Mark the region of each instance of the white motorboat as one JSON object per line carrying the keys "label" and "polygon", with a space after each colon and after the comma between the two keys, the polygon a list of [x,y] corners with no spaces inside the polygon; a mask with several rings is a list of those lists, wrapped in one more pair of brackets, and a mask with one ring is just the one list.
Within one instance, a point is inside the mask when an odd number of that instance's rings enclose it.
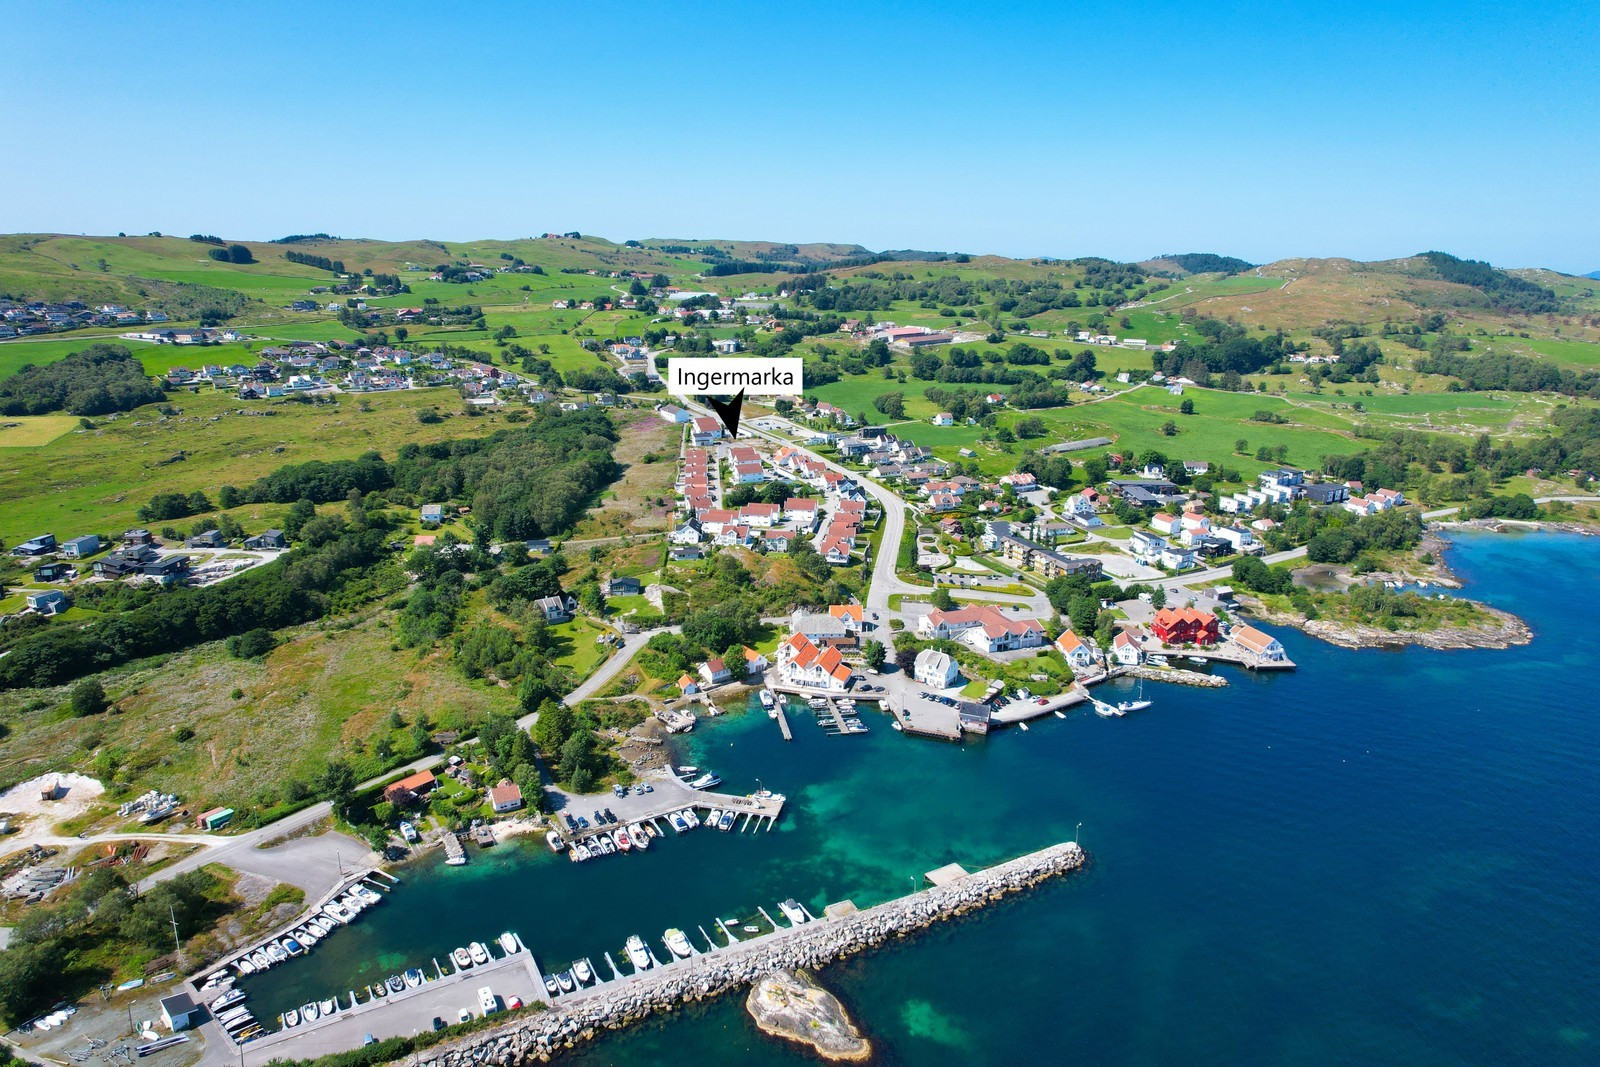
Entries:
{"label": "white motorboat", "polygon": [[722,809],[713,809],[709,814],[706,820],[706,824],[708,828],[716,829],[719,825],[723,813]]}
{"label": "white motorboat", "polygon": [[308,925],[291,931],[291,936],[305,948],[313,946],[320,940],[320,936],[313,931]]}
{"label": "white motorboat", "polygon": [[639,935],[630,935],[625,945],[626,954],[636,970],[641,970],[649,969],[653,964],[652,958]]}
{"label": "white motorboat", "polygon": [[759,693],[759,699],[764,708],[770,709],[774,709],[776,705],[776,700],[775,696],[771,690],[763,688]]}
{"label": "white motorboat", "polygon": [[571,971],[575,978],[580,984],[587,985],[594,979],[594,973],[587,959],[575,961],[571,966]]}
{"label": "white motorboat", "polygon": [[566,843],[557,830],[551,830],[546,833],[545,838],[548,847],[554,852],[560,852],[566,848]]}
{"label": "white motorboat", "polygon": [[399,825],[399,829],[403,839],[409,844],[416,844],[420,840],[419,835],[414,825],[408,821],[402,821]]}
{"label": "white motorboat", "polygon": [[346,924],[351,921],[351,916],[341,904],[335,901],[331,901],[324,906],[322,910],[325,915],[340,924]]}
{"label": "white motorboat", "polygon": [[515,935],[511,932],[507,931],[500,935],[498,941],[503,951],[508,955],[514,954],[521,949]]}
{"label": "white motorboat", "polygon": [[544,986],[548,995],[552,998],[559,994],[559,988],[554,976],[546,976],[544,979]]}
{"label": "white motorboat", "polygon": [[611,855],[616,853],[618,849],[617,843],[609,833],[601,833],[597,839],[600,845],[603,855]]}
{"label": "white motorboat", "polygon": [[591,849],[587,846],[582,844],[578,844],[573,847],[572,854],[573,858],[579,862],[586,861],[591,858]]}
{"label": "white motorboat", "polygon": [[725,832],[730,831],[733,827],[735,818],[735,814],[731,809],[723,812],[717,824],[719,830]]}
{"label": "white motorboat", "polygon": [[289,958],[289,952],[280,944],[273,942],[265,946],[265,950],[270,959],[275,963],[281,963]]}
{"label": "white motorboat", "polygon": [[308,1024],[316,1021],[319,1016],[319,1010],[315,1003],[308,1002],[300,1008],[302,1020]]}
{"label": "white motorboat", "polygon": [[283,1018],[285,1028],[292,1028],[298,1026],[300,1022],[300,1014],[298,1009],[291,1009],[284,1013]]}
{"label": "white motorboat", "polygon": [[688,958],[693,954],[693,950],[684,932],[678,928],[670,928],[665,931],[664,940],[666,945],[673,955],[679,958]]}
{"label": "white motorboat", "polygon": [[808,921],[808,915],[792,897],[780,903],[779,908],[785,916],[794,925],[799,925]]}
{"label": "white motorboat", "polygon": [[490,958],[487,948],[483,943],[474,941],[469,947],[472,961],[476,965],[482,965],[488,963]]}
{"label": "white motorboat", "polygon": [[721,778],[714,773],[709,772],[696,778],[688,784],[690,788],[700,790],[709,789],[721,784]]}
{"label": "white motorboat", "polygon": [[648,841],[648,836],[643,828],[638,822],[629,824],[628,829],[629,836],[635,847],[642,851],[648,850],[649,846]]}
{"label": "white motorboat", "polygon": [[376,905],[382,902],[383,896],[368,886],[359,883],[351,887],[351,892],[354,894],[368,906]]}
{"label": "white motorboat", "polygon": [[403,975],[403,981],[408,988],[418,988],[423,984],[424,978],[422,971],[416,968],[410,968],[405,971]]}
{"label": "white motorboat", "polygon": [[613,832],[613,836],[619,849],[624,852],[628,852],[632,849],[633,845],[632,839],[627,829],[619,827],[616,831]]}
{"label": "white motorboat", "polygon": [[563,993],[570,993],[576,988],[576,984],[570,973],[563,971],[556,975],[556,979],[560,988]]}
{"label": "white motorboat", "polygon": [[248,957],[243,957],[235,962],[235,966],[241,975],[246,976],[253,974],[256,970],[255,966]]}
{"label": "white motorboat", "polygon": [[683,765],[676,768],[677,772],[681,775],[691,776],[698,773],[699,768],[695,766]]}
{"label": "white motorboat", "polygon": [[337,1004],[335,999],[331,998],[321,1000],[318,1006],[321,1017],[330,1018],[337,1012]]}
{"label": "white motorboat", "polygon": [[462,947],[458,947],[451,952],[451,957],[458,970],[463,970],[471,967],[473,964],[471,956],[466,948]]}
{"label": "white motorboat", "polygon": [[691,830],[699,827],[700,821],[696,812],[691,808],[686,808],[681,813],[687,828]]}
{"label": "white motorboat", "polygon": [[681,812],[673,812],[670,817],[670,824],[676,832],[681,834],[689,829],[688,825]]}

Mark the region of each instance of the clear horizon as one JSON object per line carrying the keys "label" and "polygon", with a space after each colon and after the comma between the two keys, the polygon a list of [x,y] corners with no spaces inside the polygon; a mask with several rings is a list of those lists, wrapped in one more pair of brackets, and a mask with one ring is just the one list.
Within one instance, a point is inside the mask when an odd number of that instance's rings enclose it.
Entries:
{"label": "clear horizon", "polygon": [[1600,180],[1600,142],[1573,94],[1600,82],[1600,24],[1589,7],[1561,1],[1534,11],[1414,2],[1337,9],[1292,2],[1261,12],[1148,2],[1103,16],[1023,3],[999,12],[939,2],[864,10],[823,3],[802,11],[706,5],[690,20],[632,3],[480,8],[442,20],[431,7],[404,2],[352,34],[310,4],[207,10],[205,17],[67,3],[13,5],[7,63],[0,73],[11,150],[0,164],[7,232],[217,234],[256,241],[316,230],[352,237],[473,241],[577,229],[619,241],[654,237],[821,242],[1025,257],[1144,259],[1167,252],[1210,251],[1262,263],[1297,257],[1385,260],[1435,249],[1505,267],[1546,267],[1580,275],[1600,269],[1600,214],[1586,208]]}

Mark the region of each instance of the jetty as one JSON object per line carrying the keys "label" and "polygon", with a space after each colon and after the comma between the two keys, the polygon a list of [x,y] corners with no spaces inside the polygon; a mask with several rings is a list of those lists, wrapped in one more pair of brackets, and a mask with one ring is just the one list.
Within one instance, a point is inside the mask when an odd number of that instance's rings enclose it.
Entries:
{"label": "jetty", "polygon": [[651,1015],[744,988],[774,971],[817,967],[982,907],[1047,880],[1080,869],[1087,856],[1075,842],[1065,842],[971,874],[952,864],[929,874],[938,876],[938,884],[864,910],[829,907],[824,916],[755,936],[563,995],[547,1010],[419,1052],[400,1062],[407,1067],[473,1067],[481,1063],[510,1064],[549,1057],[609,1029],[618,1029]]}
{"label": "jetty", "polygon": [[452,831],[446,830],[440,833],[440,841],[447,857],[447,861],[458,864],[465,861],[465,852],[457,835]]}
{"label": "jetty", "polygon": [[785,709],[781,703],[775,707],[776,717],[779,727],[781,735],[785,741],[792,741],[793,737]]}

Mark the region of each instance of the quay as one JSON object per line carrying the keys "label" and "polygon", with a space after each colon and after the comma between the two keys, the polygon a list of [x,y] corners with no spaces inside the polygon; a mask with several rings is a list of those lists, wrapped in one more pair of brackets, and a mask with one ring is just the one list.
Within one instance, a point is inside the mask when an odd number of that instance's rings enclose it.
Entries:
{"label": "quay", "polygon": [[[338,997],[340,1007],[335,1015],[285,1030],[274,1020],[264,1024],[279,1027],[235,1049],[231,1042],[222,1041],[222,1027],[210,1018],[200,1028],[206,1037],[207,1053],[202,1063],[221,1065],[240,1062],[247,1067],[261,1067],[275,1060],[307,1060],[360,1047],[368,1034],[380,1039],[412,1035],[430,1029],[435,1016],[453,1025],[461,1008],[480,1015],[476,990],[488,985],[502,1004],[517,996],[526,1005],[548,1000],[537,963],[518,936],[519,952],[491,958],[490,962],[442,975],[438,970],[420,986],[345,1006],[345,996]],[[486,938],[491,954],[500,947],[495,939]],[[215,1057],[213,1049],[225,1053]]]}
{"label": "quay", "polygon": [[[669,829],[658,820],[668,820],[672,813],[690,808],[702,813],[717,809],[747,816],[747,824],[765,820],[767,830],[780,819],[786,799],[777,793],[769,796],[745,796],[690,789],[679,777],[650,778],[654,792],[641,797],[631,796],[625,800],[615,800],[619,823],[623,827],[632,822],[656,822],[660,829]],[[582,842],[616,826],[596,826],[575,830],[568,827],[558,818],[552,826],[569,845]],[[573,814],[581,814],[576,805],[591,801],[600,808],[608,807],[605,797],[568,797]]]}
{"label": "quay", "polygon": [[776,705],[776,718],[779,725],[781,735],[785,741],[793,741],[793,736],[787,717],[786,710],[781,702]]}
{"label": "quay", "polygon": [[1144,650],[1147,655],[1163,656],[1169,659],[1183,657],[1208,663],[1226,663],[1258,671],[1295,670],[1298,666],[1285,655],[1275,658],[1268,658],[1257,653],[1232,639],[1226,640],[1214,645],[1187,647],[1178,650],[1165,646],[1152,636],[1145,641]]}
{"label": "quay", "polygon": [[442,830],[439,836],[448,861],[455,863],[465,860],[465,852],[456,833],[450,830]]}
{"label": "quay", "polygon": [[953,863],[928,874],[930,887],[861,911],[847,905],[830,905],[819,919],[807,913],[807,920],[660,965],[558,997],[548,1010],[420,1052],[400,1062],[407,1067],[469,1067],[486,1062],[503,1065],[544,1058],[593,1037],[601,1030],[618,1029],[647,1016],[745,987],[772,971],[815,967],[863,951],[1081,868],[1087,856],[1075,842],[1065,842],[971,874]]}

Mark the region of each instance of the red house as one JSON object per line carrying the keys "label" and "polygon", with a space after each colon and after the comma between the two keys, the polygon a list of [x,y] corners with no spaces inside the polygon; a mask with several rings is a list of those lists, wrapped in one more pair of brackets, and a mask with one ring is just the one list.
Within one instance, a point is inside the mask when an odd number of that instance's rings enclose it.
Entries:
{"label": "red house", "polygon": [[1155,615],[1152,628],[1159,640],[1168,645],[1182,645],[1187,644],[1208,645],[1217,643],[1220,637],[1218,620],[1213,614],[1186,607],[1180,609],[1164,608]]}

